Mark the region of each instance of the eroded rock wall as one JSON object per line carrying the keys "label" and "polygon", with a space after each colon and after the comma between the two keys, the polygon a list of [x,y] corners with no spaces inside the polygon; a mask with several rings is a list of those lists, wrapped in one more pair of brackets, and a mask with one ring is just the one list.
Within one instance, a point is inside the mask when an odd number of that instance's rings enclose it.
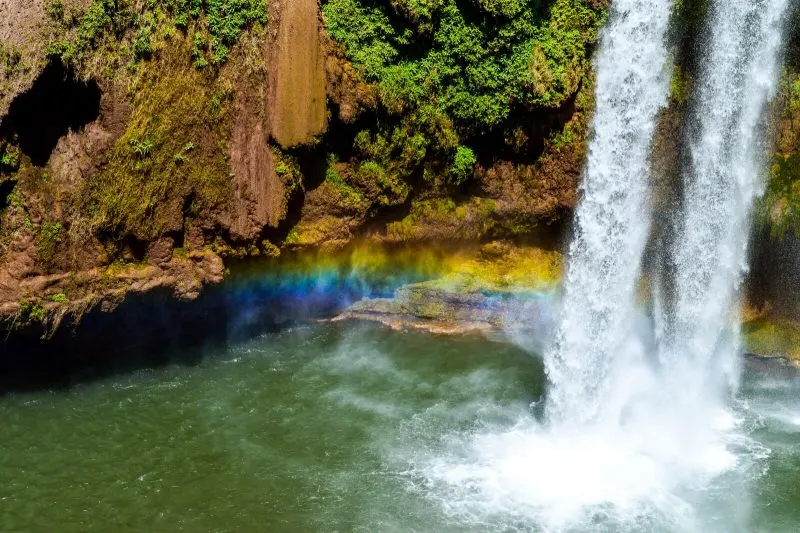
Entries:
{"label": "eroded rock wall", "polygon": [[[279,254],[286,249],[342,246],[359,237],[387,241],[520,239],[558,247],[576,203],[593,103],[592,54],[608,3],[601,0],[510,1],[501,3],[447,0],[433,3],[349,0],[255,0],[203,4],[194,11],[176,0],[154,3],[141,0],[0,0],[0,310],[17,324],[77,312],[90,306],[120,300],[129,292],[169,287],[179,296],[194,297],[203,285],[223,278],[225,259]],[[682,130],[681,118],[691,86],[693,44],[705,2],[684,1],[675,44],[677,66],[671,107],[664,115],[653,159],[669,204]],[[61,69],[61,79],[81,88],[70,102],[77,106],[86,91],[99,90],[96,113],[52,130],[53,115],[24,122],[55,134],[53,147],[31,150],[14,119],[14,108],[45,109],[34,86],[52,68]],[[68,93],[55,86],[48,89],[55,99]]]}

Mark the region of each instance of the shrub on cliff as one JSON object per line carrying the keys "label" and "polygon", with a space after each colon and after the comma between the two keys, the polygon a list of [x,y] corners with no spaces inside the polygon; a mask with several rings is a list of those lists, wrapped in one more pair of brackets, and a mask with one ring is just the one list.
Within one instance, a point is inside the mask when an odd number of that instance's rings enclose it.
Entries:
{"label": "shrub on cliff", "polygon": [[[323,0],[323,11],[328,35],[343,45],[347,56],[366,81],[375,85],[379,98],[378,127],[358,136],[359,149],[403,179],[410,179],[419,173],[428,178],[439,174],[456,185],[468,179],[476,159],[473,153],[467,166],[464,146],[483,136],[494,134],[507,137],[505,130],[517,112],[560,107],[573,96],[590,70],[589,58],[604,12],[597,2],[589,0],[555,0],[548,2],[533,0],[473,0],[466,2],[451,0],[394,0],[390,2],[363,0]],[[381,146],[370,149],[365,141],[368,137]],[[374,152],[382,152],[386,157],[376,159]],[[414,153],[401,164],[397,160]]]}
{"label": "shrub on cliff", "polygon": [[540,1],[506,0],[499,2],[476,0],[469,4],[448,0],[402,0],[380,3],[358,0],[328,0],[323,7],[327,28],[332,38],[344,44],[349,57],[369,81],[378,83],[389,107],[395,109],[428,100],[436,102],[461,128],[480,131],[490,128],[507,118],[513,105],[557,107],[573,94],[587,69],[589,48],[595,41],[603,11],[591,7],[591,2],[584,0],[557,0],[544,7]]}
{"label": "shrub on cliff", "polygon": [[246,27],[259,23],[264,25],[267,21],[267,0],[94,0],[85,11],[67,11],[62,0],[51,0],[47,7],[48,14],[56,25],[56,38],[49,43],[47,49],[48,55],[59,57],[66,64],[81,64],[92,51],[108,36],[119,40],[127,30],[135,30],[131,51],[134,59],[148,58],[152,52],[152,39],[157,29],[172,26],[186,30],[192,22],[196,26],[195,40],[199,43],[196,49],[195,65],[206,66],[209,58],[213,64],[221,64],[227,60],[230,47],[237,43]]}

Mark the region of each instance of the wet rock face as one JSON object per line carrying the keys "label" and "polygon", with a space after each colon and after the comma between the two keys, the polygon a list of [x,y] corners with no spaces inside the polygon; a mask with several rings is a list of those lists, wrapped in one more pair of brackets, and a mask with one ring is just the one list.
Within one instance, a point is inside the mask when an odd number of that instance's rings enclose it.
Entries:
{"label": "wet rock face", "polygon": [[[192,164],[199,169],[195,184],[207,185],[216,169],[200,160],[216,159],[226,166],[219,174],[227,178],[224,106],[227,102],[220,71],[207,74],[191,64],[190,39],[174,33],[171,47],[132,68],[129,46],[133,31],[118,23],[128,21],[122,9],[89,0],[63,0],[65,17],[54,16],[50,0],[0,0],[0,328],[10,323],[19,328],[36,321],[58,324],[67,313],[81,314],[94,306],[112,309],[125,294],[162,289],[180,298],[195,298],[203,285],[221,281],[224,270],[220,257],[208,248],[224,209],[190,212],[195,192],[178,180],[163,179],[166,189],[156,195],[160,201],[151,205],[135,201],[151,216],[156,208],[169,211],[162,232],[137,238],[133,232],[118,232],[97,218],[107,208],[119,215],[125,208],[114,199],[152,187],[153,174],[171,166],[178,170],[172,174],[186,177]],[[86,55],[79,60],[45,51],[50,42],[73,46],[91,5],[98,24],[83,50]],[[195,120],[198,115],[216,117],[213,132],[209,120]],[[192,94],[186,87],[204,86]],[[197,94],[203,97],[182,105]],[[117,172],[127,165],[132,172]],[[100,184],[109,185],[97,195]],[[185,113],[186,106],[199,113]],[[218,196],[225,201],[226,188]]]}
{"label": "wet rock face", "polygon": [[269,145],[265,122],[258,110],[258,106],[253,106],[244,96],[237,103],[237,116],[232,131],[230,164],[232,173],[233,199],[228,210],[221,217],[233,237],[238,240],[245,241],[255,239],[268,228],[276,228],[285,215],[283,201],[286,192],[283,184],[276,172],[275,156]]}
{"label": "wet rock face", "polygon": [[[379,154],[383,141],[378,134],[358,150],[354,139],[364,129],[373,135],[383,120],[377,85],[347,58],[341,43],[327,35],[317,0],[269,0],[269,18],[250,17],[220,63],[209,45],[208,7],[178,24],[179,12],[145,3],[124,4],[141,11],[134,15],[120,5],[89,0],[63,0],[63,14],[47,0],[0,0],[0,58],[10,58],[0,71],[0,158],[7,148],[21,158],[12,166],[0,170],[0,283],[2,303],[14,311],[26,297],[45,307],[109,292],[124,294],[128,274],[115,271],[117,264],[148,265],[137,273],[161,287],[174,286],[179,297],[195,294],[193,279],[216,280],[202,261],[185,261],[196,252],[236,256],[279,253],[279,246],[345,244],[364,232],[385,232],[388,239],[483,238],[498,214],[525,231],[530,227],[516,220],[551,212],[571,203],[557,199],[573,182],[556,175],[552,163],[535,172],[515,170],[510,162],[486,180],[481,176],[459,190],[449,184],[450,154],[443,151],[425,182],[420,171],[402,177],[393,166],[364,165],[369,159],[392,160],[418,157],[396,146]],[[408,213],[414,196],[427,204],[411,209],[414,219],[390,234],[385,227]],[[64,274],[87,280],[69,287],[35,282]],[[531,197],[519,195],[529,181],[538,181],[545,174],[552,178]],[[105,277],[108,286],[94,294],[91,281]],[[46,51],[52,42],[72,52]],[[447,200],[454,195],[464,198],[451,208]],[[572,111],[555,121],[563,128]],[[34,293],[22,295],[23,279]],[[134,49],[142,44],[148,51],[138,56]],[[569,164],[563,174],[574,174]]]}
{"label": "wet rock face", "polygon": [[[553,108],[517,108],[499,128],[479,135],[466,123],[455,124],[440,112],[438,99],[415,115],[415,105],[386,106],[379,84],[351,59],[344,41],[336,39],[316,0],[268,0],[269,20],[243,28],[241,41],[231,45],[226,63],[197,66],[197,37],[208,45],[207,19],[192,19],[177,28],[174,13],[156,15],[151,2],[118,2],[141,10],[137,18],[156,17],[147,58],[130,56],[138,30],[113,6],[113,29],[86,48],[84,59],[67,67],[49,61],[45,52],[48,42],[72,42],[87,8],[105,3],[88,0],[63,0],[64,10],[77,15],[62,29],[48,12],[49,0],[0,0],[0,56],[12,59],[0,69],[0,157],[3,156],[3,128],[27,161],[11,174],[0,167],[0,304],[17,310],[24,285],[50,305],[51,297],[75,299],[90,283],[75,290],[33,282],[66,275],[98,280],[115,261],[148,265],[135,275],[147,275],[160,287],[173,286],[182,297],[197,293],[196,279],[215,281],[222,269],[212,258],[279,253],[279,248],[342,246],[364,236],[394,242],[437,240],[484,241],[512,236],[556,246],[566,230],[584,163],[593,88],[575,77]],[[473,149],[477,157],[464,181],[452,181],[453,154],[462,144]],[[373,4],[388,13],[391,25],[416,31],[420,22],[400,13],[409,2]],[[122,295],[131,274],[126,271],[109,286]],[[595,10],[607,6],[607,0],[586,1]],[[85,202],[94,185],[103,182],[103,190]],[[210,62],[214,51],[200,46],[200,55]],[[98,223],[97,212],[108,212],[111,222]],[[493,24],[490,17],[469,24]]]}
{"label": "wet rock face", "polygon": [[11,58],[12,62],[0,61],[0,117],[5,115],[11,102],[15,96],[30,86],[37,74],[36,64],[42,60],[43,54],[38,48],[37,41],[45,22],[44,12],[45,0],[0,0],[0,58]]}

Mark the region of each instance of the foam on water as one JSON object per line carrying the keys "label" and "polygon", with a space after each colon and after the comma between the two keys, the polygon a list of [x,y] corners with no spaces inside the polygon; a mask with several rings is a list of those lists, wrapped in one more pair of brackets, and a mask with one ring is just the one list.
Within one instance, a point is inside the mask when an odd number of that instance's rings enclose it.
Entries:
{"label": "foam on water", "polygon": [[449,434],[423,454],[407,452],[412,464],[411,479],[418,480],[413,488],[436,502],[453,521],[482,531],[573,532],[599,531],[630,532],[732,533],[748,531],[749,485],[764,473],[764,460],[769,451],[748,435],[752,428],[752,416],[744,411],[717,409],[698,414],[691,422],[646,402],[620,424],[597,423],[578,427],[542,423],[522,411],[513,425],[492,425],[471,431],[459,431]]}
{"label": "foam on water", "polygon": [[658,112],[666,102],[669,77],[665,41],[673,0],[614,0],[597,58],[597,103],[581,202],[578,207],[560,318],[552,347],[544,355],[550,386],[544,423],[528,413],[520,413],[517,424],[452,434],[427,456],[412,461],[427,495],[439,501],[447,514],[459,521],[500,531],[643,531],[718,532],[747,531],[748,481],[762,474],[767,449],[751,439],[740,410],[727,396],[738,375],[739,334],[735,312],[738,288],[745,268],[750,209],[760,190],[761,116],[777,82],[780,28],[789,0],[715,0],[710,9],[708,48],[692,116],[691,159],[684,173],[685,198],[677,215],[670,273],[674,278],[668,294],[654,296],[663,304],[654,324],[637,309],[636,287],[650,226],[648,191],[650,148]]}

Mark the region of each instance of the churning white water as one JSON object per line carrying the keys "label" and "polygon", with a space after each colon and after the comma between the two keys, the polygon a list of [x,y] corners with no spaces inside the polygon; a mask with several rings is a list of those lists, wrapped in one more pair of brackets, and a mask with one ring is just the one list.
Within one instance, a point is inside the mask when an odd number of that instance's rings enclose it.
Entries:
{"label": "churning white water", "polygon": [[613,365],[621,353],[636,349],[631,332],[635,319],[635,290],[642,254],[650,227],[650,210],[648,204],[649,156],[658,112],[667,102],[670,75],[665,38],[673,2],[669,0],[619,0],[612,3],[608,24],[602,32],[600,49],[597,57],[596,108],[581,201],[576,213],[575,234],[569,250],[569,262],[561,320],[553,347],[545,358],[548,376],[553,385],[546,408],[553,422],[585,423],[596,419],[606,407],[611,388]]}
{"label": "churning white water", "polygon": [[760,192],[763,112],[777,82],[782,20],[789,0],[716,0],[712,3],[705,52],[690,125],[689,154],[671,254],[671,290],[657,329],[637,305],[636,290],[651,219],[648,202],[649,156],[658,113],[667,101],[669,73],[665,40],[673,0],[618,0],[613,3],[597,59],[597,105],[588,160],[571,246],[560,323],[544,360],[550,385],[544,425],[522,412],[515,426],[455,436],[448,442],[453,455],[437,453],[419,465],[448,511],[467,522],[484,523],[488,516],[506,516],[503,531],[692,531],[717,532],[748,531],[748,481],[762,474],[761,463],[769,451],[749,438],[742,422],[746,406],[732,404],[724,389],[737,376],[738,331],[734,314],[738,289],[745,267],[751,205]]}
{"label": "churning white water", "polygon": [[671,251],[674,263],[672,271],[674,293],[670,307],[664,316],[665,330],[661,359],[675,386],[680,386],[682,399],[692,402],[721,396],[721,386],[738,378],[739,320],[736,314],[738,289],[747,266],[747,245],[752,204],[761,191],[764,166],[763,120],[766,104],[775,91],[778,79],[782,21],[790,0],[720,0],[714,3],[710,25],[710,39],[695,97],[689,144],[689,162],[683,176],[683,198]]}

